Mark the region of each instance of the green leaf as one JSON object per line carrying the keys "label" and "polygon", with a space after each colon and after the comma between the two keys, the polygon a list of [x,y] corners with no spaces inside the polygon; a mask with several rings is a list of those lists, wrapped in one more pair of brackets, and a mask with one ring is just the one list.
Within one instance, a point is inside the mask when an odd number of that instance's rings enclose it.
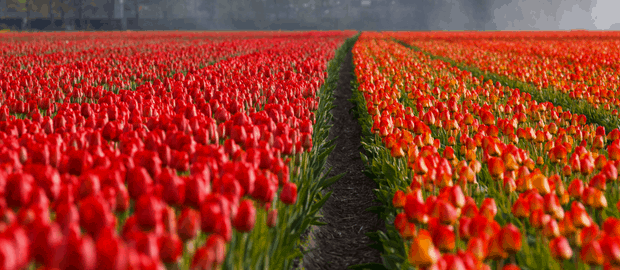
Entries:
{"label": "green leaf", "polygon": [[330,186],[337,181],[343,177],[347,173],[341,173],[341,174],[334,176],[324,180],[323,181],[320,186],[321,189],[323,189]]}
{"label": "green leaf", "polygon": [[379,214],[377,215],[384,213],[386,209],[386,207],[382,205],[375,205],[377,206],[373,206],[366,208],[368,209],[364,210],[372,213]]}

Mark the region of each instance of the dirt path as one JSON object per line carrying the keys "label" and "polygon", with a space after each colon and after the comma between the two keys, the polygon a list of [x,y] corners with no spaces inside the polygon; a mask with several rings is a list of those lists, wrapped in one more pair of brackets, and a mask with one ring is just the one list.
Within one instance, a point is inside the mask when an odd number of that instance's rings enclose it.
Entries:
{"label": "dirt path", "polygon": [[372,242],[365,234],[383,228],[384,222],[375,214],[364,210],[376,204],[373,189],[377,188],[374,182],[362,173],[364,166],[360,157],[361,145],[361,128],[356,119],[349,112],[354,106],[349,100],[352,95],[350,83],[353,79],[352,52],[348,51],[340,71],[338,86],[334,94],[333,126],[330,131],[329,139],[339,136],[336,140],[337,146],[328,158],[327,167],[332,166],[331,176],[346,172],[345,176],[332,185],[329,190],[334,192],[321,210],[323,216],[322,221],[328,225],[315,227],[311,231],[309,237],[309,247],[312,251],[304,256],[303,263],[304,269],[328,269],[332,270],[345,269],[349,266],[366,263],[380,263],[380,252],[367,246]]}

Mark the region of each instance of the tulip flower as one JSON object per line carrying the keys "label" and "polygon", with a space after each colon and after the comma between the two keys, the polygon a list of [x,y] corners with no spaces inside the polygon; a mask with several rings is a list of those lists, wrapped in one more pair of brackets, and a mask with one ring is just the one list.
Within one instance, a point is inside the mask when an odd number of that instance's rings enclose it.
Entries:
{"label": "tulip flower", "polygon": [[253,229],[256,217],[256,211],[251,200],[244,199],[240,204],[236,215],[233,220],[233,225],[238,231],[245,232],[249,232]]}
{"label": "tulip flower", "polygon": [[293,183],[288,182],[290,183],[285,184],[282,190],[280,199],[283,203],[291,205],[296,203],[297,199],[297,186]]}
{"label": "tulip flower", "polygon": [[276,226],[277,218],[277,210],[273,209],[268,212],[267,221],[267,226],[270,228],[272,228]]}
{"label": "tulip flower", "polygon": [[206,244],[198,249],[194,255],[191,264],[192,269],[215,269],[222,264],[225,258],[226,254],[226,250],[225,241],[221,237],[216,234],[212,234],[207,240]]}
{"label": "tulip flower", "polygon": [[501,246],[504,251],[510,254],[513,254],[517,252],[521,249],[521,233],[517,227],[509,223],[503,227],[499,234],[499,241]]}
{"label": "tulip flower", "polygon": [[556,259],[557,260],[567,260],[571,258],[573,254],[573,252],[570,246],[568,241],[565,237],[561,236],[559,236],[550,241],[549,244],[550,249],[552,257]]}
{"label": "tulip flower", "polygon": [[599,241],[591,241],[583,246],[580,252],[580,257],[583,262],[587,264],[592,266],[595,265],[602,265],[604,261],[604,256]]}
{"label": "tulip flower", "polygon": [[409,250],[408,259],[411,264],[420,267],[428,267],[434,264],[438,261],[440,257],[440,253],[434,245],[431,237],[427,230],[420,230],[417,237],[412,240],[411,246]]}

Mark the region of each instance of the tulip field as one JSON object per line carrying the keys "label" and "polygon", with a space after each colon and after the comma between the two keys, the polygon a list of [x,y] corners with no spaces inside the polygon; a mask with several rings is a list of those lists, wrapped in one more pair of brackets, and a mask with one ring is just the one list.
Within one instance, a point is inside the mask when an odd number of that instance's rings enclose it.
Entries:
{"label": "tulip field", "polygon": [[303,267],[305,233],[322,225],[321,210],[332,194],[329,189],[345,172],[330,173],[328,159],[338,139],[330,139],[335,95],[346,56],[352,56],[351,103],[362,132],[359,156],[366,167],[365,174],[375,182],[376,205],[366,210],[377,214],[386,228],[364,235],[374,241],[371,247],[380,251],[380,263],[357,264],[353,269],[567,269],[620,269],[620,90],[620,32],[380,32],[328,31],[320,32],[132,32],[0,33],[0,270],[29,269],[312,269]]}
{"label": "tulip field", "polygon": [[176,32],[57,33],[53,34],[7,33],[0,35],[0,167],[0,269],[288,269],[300,252],[297,248],[300,234],[316,222],[316,213],[326,198],[319,191],[337,178],[327,179],[322,172],[326,157],[334,146],[326,140],[330,120],[329,109],[337,66],[334,61],[342,58],[342,44],[356,32],[320,32],[182,33]]}
{"label": "tulip field", "polygon": [[444,32],[397,33],[363,33],[353,48],[357,92],[355,99],[360,124],[366,132],[363,143],[367,153],[363,157],[379,186],[377,197],[383,204],[373,210],[382,215],[388,225],[386,231],[371,236],[379,242],[384,266],[389,269],[614,269],[620,268],[620,193],[617,168],[620,164],[620,134],[618,122],[618,74],[616,62],[620,41],[616,32],[490,32],[486,33]]}

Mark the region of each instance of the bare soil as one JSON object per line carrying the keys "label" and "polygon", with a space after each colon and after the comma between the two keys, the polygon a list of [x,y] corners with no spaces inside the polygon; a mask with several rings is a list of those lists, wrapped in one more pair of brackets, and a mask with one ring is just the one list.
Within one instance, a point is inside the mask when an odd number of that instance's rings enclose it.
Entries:
{"label": "bare soil", "polygon": [[303,268],[311,270],[318,269],[328,269],[333,270],[346,269],[350,266],[367,263],[381,263],[379,251],[369,247],[373,242],[364,234],[384,229],[384,221],[379,219],[378,215],[364,210],[377,204],[373,190],[377,188],[376,184],[363,173],[364,165],[360,157],[362,132],[357,120],[349,111],[355,106],[349,100],[352,95],[351,81],[354,79],[353,72],[352,54],[349,50],[341,67],[339,77],[338,86],[334,94],[333,125],[330,131],[329,139],[336,137],[336,147],[328,158],[327,167],[332,167],[329,177],[345,172],[345,176],[333,184],[328,190],[334,192],[321,210],[322,221],[328,225],[312,227],[306,235],[308,244],[306,248],[309,252],[303,257]]}

